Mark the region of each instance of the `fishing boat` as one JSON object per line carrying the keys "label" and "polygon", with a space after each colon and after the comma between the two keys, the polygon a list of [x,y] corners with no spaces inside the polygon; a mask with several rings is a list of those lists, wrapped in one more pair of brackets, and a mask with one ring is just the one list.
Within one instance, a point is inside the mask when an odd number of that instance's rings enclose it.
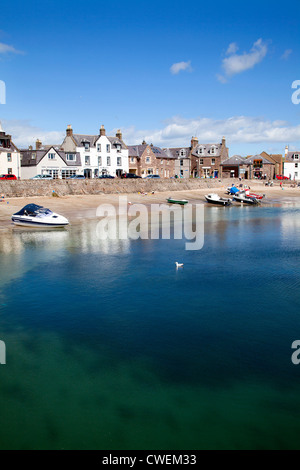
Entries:
{"label": "fishing boat", "polygon": [[232,204],[232,199],[228,198],[223,198],[218,195],[218,194],[213,193],[211,194],[205,195],[205,198],[208,203],[217,205],[228,206]]}
{"label": "fishing boat", "polygon": [[242,191],[233,196],[233,200],[237,202],[243,203],[251,205],[255,205],[259,204],[259,200],[254,197],[250,196],[247,195],[245,191]]}
{"label": "fishing boat", "polygon": [[12,222],[16,225],[21,226],[43,228],[61,228],[69,225],[69,221],[64,217],[51,211],[51,210],[35,204],[29,204],[24,207],[18,212],[12,216]]}
{"label": "fishing boat", "polygon": [[247,196],[253,197],[257,199],[258,200],[263,200],[261,199],[265,198],[265,194],[263,195],[259,195],[255,193],[250,192],[249,190],[245,190]]}
{"label": "fishing boat", "polygon": [[168,203],[171,204],[175,204],[184,205],[188,204],[189,201],[187,200],[180,200],[174,199],[170,197],[167,200]]}

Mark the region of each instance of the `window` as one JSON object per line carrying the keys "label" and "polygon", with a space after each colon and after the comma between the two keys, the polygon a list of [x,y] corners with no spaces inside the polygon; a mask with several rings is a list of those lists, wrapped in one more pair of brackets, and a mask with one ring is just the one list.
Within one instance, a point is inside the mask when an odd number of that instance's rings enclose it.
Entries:
{"label": "window", "polygon": [[198,150],[198,154],[203,154],[203,148],[202,147]]}
{"label": "window", "polygon": [[110,153],[110,144],[107,144],[106,147],[106,152],[109,153]]}
{"label": "window", "polygon": [[254,160],[253,165],[254,168],[261,168],[263,167],[263,163],[262,160]]}
{"label": "window", "polygon": [[180,156],[184,157],[186,154],[186,152],[183,148],[180,152]]}
{"label": "window", "polygon": [[294,157],[295,160],[299,160],[299,154],[295,154]]}
{"label": "window", "polygon": [[183,166],[184,165],[184,161],[182,160],[180,160],[180,165]]}
{"label": "window", "polygon": [[134,163],[135,159],[134,157],[131,157],[131,163]]}
{"label": "window", "polygon": [[49,155],[48,153],[48,159],[51,160],[55,160],[55,154],[54,153],[50,153]]}
{"label": "window", "polygon": [[67,170],[63,169],[62,172],[62,179],[66,179],[72,176],[75,176],[76,174],[76,170]]}
{"label": "window", "polygon": [[67,161],[75,161],[76,159],[76,155],[74,154],[67,154],[66,157]]}
{"label": "window", "polygon": [[11,153],[8,153],[7,156],[7,160],[8,162],[12,162],[12,158]]}
{"label": "window", "polygon": [[150,157],[146,157],[146,163],[151,163],[151,158]]}
{"label": "window", "polygon": [[36,153],[32,153],[31,159],[34,159],[32,160],[36,159]]}
{"label": "window", "polygon": [[298,176],[298,172],[295,172],[294,175],[295,178],[299,177]]}
{"label": "window", "polygon": [[161,162],[161,164],[162,166],[164,162],[162,158],[160,164]]}
{"label": "window", "polygon": [[121,151],[121,145],[119,144],[117,144],[117,152],[120,153]]}
{"label": "window", "polygon": [[97,144],[97,152],[101,152],[101,144]]}
{"label": "window", "polygon": [[122,158],[121,157],[117,157],[117,166],[122,166]]}
{"label": "window", "polygon": [[200,159],[200,165],[203,165],[204,163],[204,159]]}
{"label": "window", "polygon": [[298,168],[298,165],[300,164],[296,163],[295,164],[295,168]]}
{"label": "window", "polygon": [[110,166],[111,164],[111,158],[109,157],[107,157],[107,166]]}
{"label": "window", "polygon": [[89,156],[85,156],[85,165],[90,165],[90,157]]}
{"label": "window", "polygon": [[12,175],[12,168],[8,168],[7,174],[8,173],[10,175]]}
{"label": "window", "polygon": [[98,157],[98,166],[102,166],[102,157]]}
{"label": "window", "polygon": [[211,149],[211,154],[215,154],[215,149],[213,146]]}
{"label": "window", "polygon": [[89,151],[90,149],[90,144],[89,143],[85,143],[84,145],[85,149],[85,151]]}
{"label": "window", "polygon": [[215,165],[215,161],[216,162],[214,158],[212,160],[212,165]]}

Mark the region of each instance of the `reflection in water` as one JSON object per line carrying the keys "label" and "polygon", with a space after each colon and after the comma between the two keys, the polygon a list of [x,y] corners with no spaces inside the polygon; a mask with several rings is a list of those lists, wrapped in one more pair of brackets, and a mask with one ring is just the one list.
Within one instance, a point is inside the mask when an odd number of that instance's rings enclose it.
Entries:
{"label": "reflection in water", "polygon": [[[186,252],[183,240],[98,240],[96,232],[97,221],[90,221],[73,226],[63,231],[14,231],[0,236],[0,282],[2,293],[0,297],[0,338],[7,343],[8,365],[1,369],[0,401],[4,404],[0,418],[0,448],[194,449],[199,448],[299,448],[300,416],[300,383],[298,371],[292,364],[290,347],[300,331],[299,308],[299,207],[263,207],[233,207],[228,210],[206,208],[205,247],[199,252]],[[175,271],[175,260],[184,262],[184,269]]]}

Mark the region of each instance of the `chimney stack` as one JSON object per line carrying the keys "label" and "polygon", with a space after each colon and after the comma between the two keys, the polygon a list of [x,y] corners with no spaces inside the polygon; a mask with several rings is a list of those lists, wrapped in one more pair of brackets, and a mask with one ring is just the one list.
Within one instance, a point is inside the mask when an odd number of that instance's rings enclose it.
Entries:
{"label": "chimney stack", "polygon": [[195,148],[198,144],[198,138],[196,137],[192,137],[191,141],[191,145],[192,149]]}
{"label": "chimney stack", "polygon": [[105,136],[106,135],[106,131],[104,125],[101,125],[100,132],[100,136]]}
{"label": "chimney stack", "polygon": [[38,139],[36,141],[36,150],[40,150],[42,146],[42,142]]}
{"label": "chimney stack", "polygon": [[225,136],[223,136],[222,141],[222,146],[225,147],[226,147],[226,140]]}
{"label": "chimney stack", "polygon": [[116,134],[116,137],[120,140],[122,140],[122,133],[120,129],[119,129]]}
{"label": "chimney stack", "polygon": [[143,139],[142,145],[147,145],[146,141],[144,140]]}
{"label": "chimney stack", "polygon": [[29,149],[30,152],[31,150],[32,152],[33,148],[30,144]]}
{"label": "chimney stack", "polygon": [[72,125],[69,125],[67,126],[66,135],[70,137],[71,135],[72,137],[73,133]]}
{"label": "chimney stack", "polygon": [[289,150],[289,146],[287,145],[285,148],[285,158],[288,154]]}

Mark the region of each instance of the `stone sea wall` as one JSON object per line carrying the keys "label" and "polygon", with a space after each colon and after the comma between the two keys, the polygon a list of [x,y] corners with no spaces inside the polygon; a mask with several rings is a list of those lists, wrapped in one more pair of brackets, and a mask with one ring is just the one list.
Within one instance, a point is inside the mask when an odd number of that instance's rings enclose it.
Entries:
{"label": "stone sea wall", "polygon": [[227,183],[231,185],[235,180],[222,181],[218,180],[208,180],[186,179],[179,180],[167,179],[163,179],[158,181],[150,180],[123,180],[118,179],[114,180],[90,180],[78,181],[66,180],[34,181],[30,180],[18,181],[0,181],[0,194],[4,194],[7,197],[27,197],[44,196],[48,197],[53,195],[53,193],[60,197],[70,195],[89,195],[125,193],[149,192],[153,191],[158,192],[168,191],[172,192],[177,191],[184,191],[202,189],[208,189],[212,190],[223,186]]}

